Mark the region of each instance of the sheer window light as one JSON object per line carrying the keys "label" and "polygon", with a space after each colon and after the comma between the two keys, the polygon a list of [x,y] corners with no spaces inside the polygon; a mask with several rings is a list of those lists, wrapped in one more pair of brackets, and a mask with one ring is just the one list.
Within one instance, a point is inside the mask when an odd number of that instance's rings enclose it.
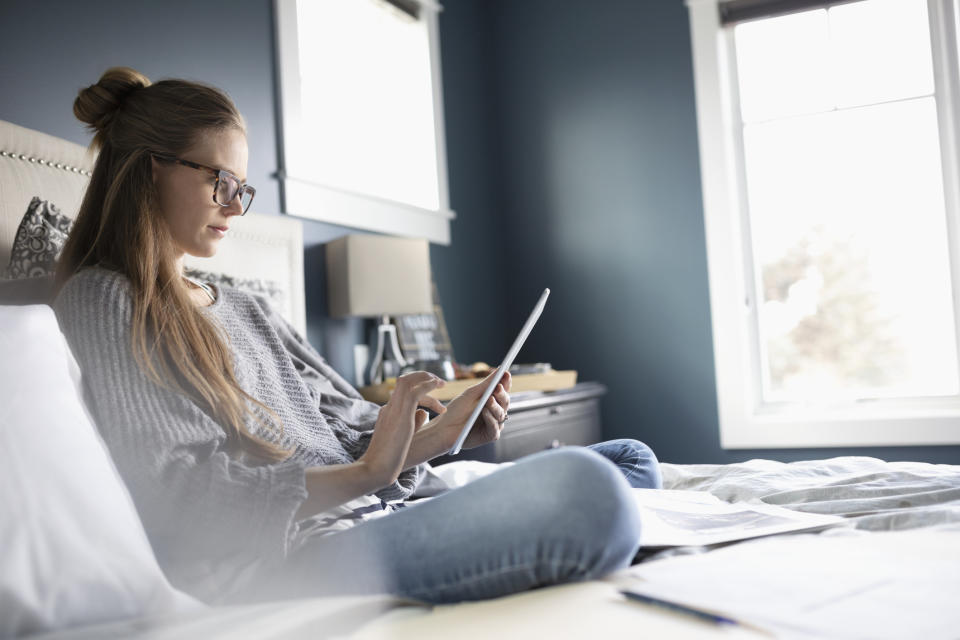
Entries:
{"label": "sheer window light", "polygon": [[384,0],[276,0],[281,67],[285,210],[292,214],[375,231],[423,237],[442,243],[449,243],[449,221],[452,217],[447,196],[436,16],[437,4],[409,0],[417,9],[412,16]]}

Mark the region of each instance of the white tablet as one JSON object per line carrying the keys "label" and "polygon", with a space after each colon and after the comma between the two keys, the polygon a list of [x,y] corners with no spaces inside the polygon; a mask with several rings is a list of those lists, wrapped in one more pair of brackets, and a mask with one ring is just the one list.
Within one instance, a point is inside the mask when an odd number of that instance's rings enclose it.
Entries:
{"label": "white tablet", "polygon": [[487,401],[492,394],[503,375],[510,367],[542,312],[550,292],[548,287],[543,292],[519,334],[485,390],[478,403],[466,421],[459,437],[449,452],[450,456],[458,454],[473,425],[479,417]]}

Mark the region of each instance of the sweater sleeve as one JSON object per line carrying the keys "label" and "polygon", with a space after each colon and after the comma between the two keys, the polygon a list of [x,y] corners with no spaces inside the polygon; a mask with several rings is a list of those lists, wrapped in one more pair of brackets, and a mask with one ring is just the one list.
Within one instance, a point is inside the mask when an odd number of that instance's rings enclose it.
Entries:
{"label": "sweater sleeve", "polygon": [[[311,389],[320,409],[326,416],[331,427],[345,449],[355,460],[363,455],[369,445],[380,408],[376,403],[366,401],[355,388],[339,375],[296,329],[271,307],[265,298],[254,296],[258,304],[278,334],[301,377]],[[385,500],[399,500],[410,496],[424,477],[426,466],[421,464],[403,471],[395,483],[378,491],[375,495]]]}
{"label": "sweater sleeve", "polygon": [[250,464],[226,451],[226,431],[186,396],[151,382],[134,359],[131,338],[132,303],[126,278],[101,269],[86,269],[67,281],[54,304],[62,329],[81,368],[88,401],[98,427],[132,495],[159,560],[175,583],[178,568],[186,575],[196,575],[198,566],[269,564],[281,561],[295,532],[294,514],[306,497],[304,465],[293,460],[263,465]]}

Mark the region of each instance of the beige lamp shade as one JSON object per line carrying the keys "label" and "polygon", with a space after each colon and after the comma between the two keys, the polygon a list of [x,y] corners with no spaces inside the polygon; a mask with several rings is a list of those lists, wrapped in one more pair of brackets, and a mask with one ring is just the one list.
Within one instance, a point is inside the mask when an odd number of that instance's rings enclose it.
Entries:
{"label": "beige lamp shade", "polygon": [[431,312],[432,307],[429,247],[427,240],[367,234],[346,235],[327,244],[326,253],[329,311],[332,317],[393,315]]}

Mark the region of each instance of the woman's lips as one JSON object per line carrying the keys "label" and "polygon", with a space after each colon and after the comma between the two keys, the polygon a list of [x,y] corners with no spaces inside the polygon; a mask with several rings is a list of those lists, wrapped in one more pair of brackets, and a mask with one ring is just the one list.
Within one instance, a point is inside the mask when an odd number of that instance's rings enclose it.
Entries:
{"label": "woman's lips", "polygon": [[224,237],[228,231],[228,227],[222,227],[210,225],[207,227],[211,229],[220,237]]}

